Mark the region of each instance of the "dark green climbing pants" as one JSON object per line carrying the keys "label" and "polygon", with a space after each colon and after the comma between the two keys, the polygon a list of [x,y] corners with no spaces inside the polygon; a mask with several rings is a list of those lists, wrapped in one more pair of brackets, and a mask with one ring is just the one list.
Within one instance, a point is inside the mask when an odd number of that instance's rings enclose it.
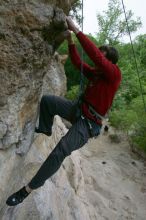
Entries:
{"label": "dark green climbing pants", "polygon": [[[29,184],[28,184],[31,189],[35,189],[43,185],[47,179],[53,175],[60,167],[64,159],[71,154],[71,152],[80,148],[86,143],[87,143],[88,139],[91,137],[88,125],[85,119],[84,119],[80,117],[72,124],[72,126],[68,131],[65,136],[63,136],[59,142],[42,165],[36,174],[32,179]],[[43,96],[41,100],[40,107],[39,126],[39,130],[47,132],[51,132],[53,121],[54,115],[58,115],[67,120],[71,121],[72,115],[73,114],[75,114],[73,110],[74,108],[74,102],[65,99],[60,97],[54,96]],[[101,126],[96,124],[93,122],[91,122],[93,129],[93,133],[95,133],[91,136],[98,136],[100,132]]]}

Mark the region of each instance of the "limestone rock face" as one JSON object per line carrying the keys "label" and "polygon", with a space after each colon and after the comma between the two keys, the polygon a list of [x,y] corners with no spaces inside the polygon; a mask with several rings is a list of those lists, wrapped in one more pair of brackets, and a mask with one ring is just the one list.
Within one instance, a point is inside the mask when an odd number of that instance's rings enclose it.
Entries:
{"label": "limestone rock face", "polygon": [[38,101],[42,93],[42,87],[44,91],[44,83],[47,88],[47,92],[54,93],[55,90],[57,95],[64,94],[65,82],[65,78],[62,74],[63,70],[60,63],[53,57],[54,52],[54,48],[58,42],[55,42],[55,37],[62,31],[66,29],[65,15],[63,11],[64,7],[69,9],[71,2],[67,1],[63,2],[59,1],[24,1],[17,1],[1,1],[0,4],[0,111],[0,149],[5,149],[15,145],[18,149],[22,148],[27,151],[33,138],[33,133],[37,112]]}
{"label": "limestone rock face", "polygon": [[[65,13],[67,14],[73,1],[67,1],[21,0],[7,0],[5,1],[1,0],[0,3],[0,180],[0,211],[5,205],[5,201],[7,193],[17,188],[19,184],[22,184],[21,179],[26,155],[34,141],[34,128],[36,124],[38,113],[39,102],[42,95],[45,94],[64,95],[66,90],[66,79],[64,71],[64,68],[59,55],[55,53],[55,49],[62,42],[56,42],[55,40],[59,33],[65,30],[67,27],[65,20]],[[2,215],[0,215],[0,219],[2,219]],[[40,146],[44,143],[42,142]]]}
{"label": "limestone rock face", "polygon": [[[48,155],[55,146],[58,141],[67,131],[60,118],[56,116],[53,129],[53,135],[49,138],[43,135],[35,135],[33,144],[25,157],[14,154],[9,150],[7,156],[9,163],[5,160],[5,152],[1,156],[3,162],[1,165],[5,167],[5,171],[7,175],[2,175],[3,180],[1,186],[1,206],[0,219],[5,220],[27,220],[45,220],[47,219],[54,220],[112,220],[110,219],[121,220],[129,219],[134,220],[145,220],[146,212],[145,206],[146,202],[146,169],[142,160],[130,152],[128,144],[123,138],[119,144],[110,142],[110,136],[102,132],[100,136],[96,139],[89,140],[88,144],[78,151],[73,152],[70,157],[66,158],[58,172],[48,180],[46,182],[43,187],[40,188],[30,194],[23,203],[15,207],[7,207],[5,204],[5,199],[13,192],[28,182],[39,168]],[[2,190],[7,188],[7,192]],[[10,182],[9,186],[6,185]]]}

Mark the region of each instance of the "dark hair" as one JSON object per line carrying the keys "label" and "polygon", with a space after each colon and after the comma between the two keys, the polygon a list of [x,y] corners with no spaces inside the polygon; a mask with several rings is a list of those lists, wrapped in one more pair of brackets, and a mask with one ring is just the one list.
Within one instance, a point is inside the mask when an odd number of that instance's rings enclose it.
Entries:
{"label": "dark hair", "polygon": [[119,57],[119,53],[118,52],[114,47],[106,45],[102,45],[104,46],[100,46],[99,49],[101,51],[105,51],[106,53],[106,55],[105,55],[108,60],[109,60],[114,64],[116,64],[118,61]]}

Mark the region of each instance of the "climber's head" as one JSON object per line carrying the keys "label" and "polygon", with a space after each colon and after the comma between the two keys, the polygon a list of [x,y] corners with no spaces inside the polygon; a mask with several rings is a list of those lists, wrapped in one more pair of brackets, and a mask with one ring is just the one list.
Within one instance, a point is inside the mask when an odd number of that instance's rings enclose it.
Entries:
{"label": "climber's head", "polygon": [[118,62],[119,56],[118,52],[114,47],[106,45],[102,45],[104,46],[100,46],[99,49],[105,56],[108,60],[109,60],[114,64],[116,64]]}

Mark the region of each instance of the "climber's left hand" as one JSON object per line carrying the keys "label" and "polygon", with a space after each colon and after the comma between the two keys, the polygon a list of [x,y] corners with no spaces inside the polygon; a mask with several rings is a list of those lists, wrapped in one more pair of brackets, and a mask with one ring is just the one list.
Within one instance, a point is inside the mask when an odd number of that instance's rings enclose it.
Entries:
{"label": "climber's left hand", "polygon": [[76,26],[71,17],[67,16],[66,15],[66,19],[68,26],[69,30],[73,31],[76,35],[79,31],[78,27]]}

